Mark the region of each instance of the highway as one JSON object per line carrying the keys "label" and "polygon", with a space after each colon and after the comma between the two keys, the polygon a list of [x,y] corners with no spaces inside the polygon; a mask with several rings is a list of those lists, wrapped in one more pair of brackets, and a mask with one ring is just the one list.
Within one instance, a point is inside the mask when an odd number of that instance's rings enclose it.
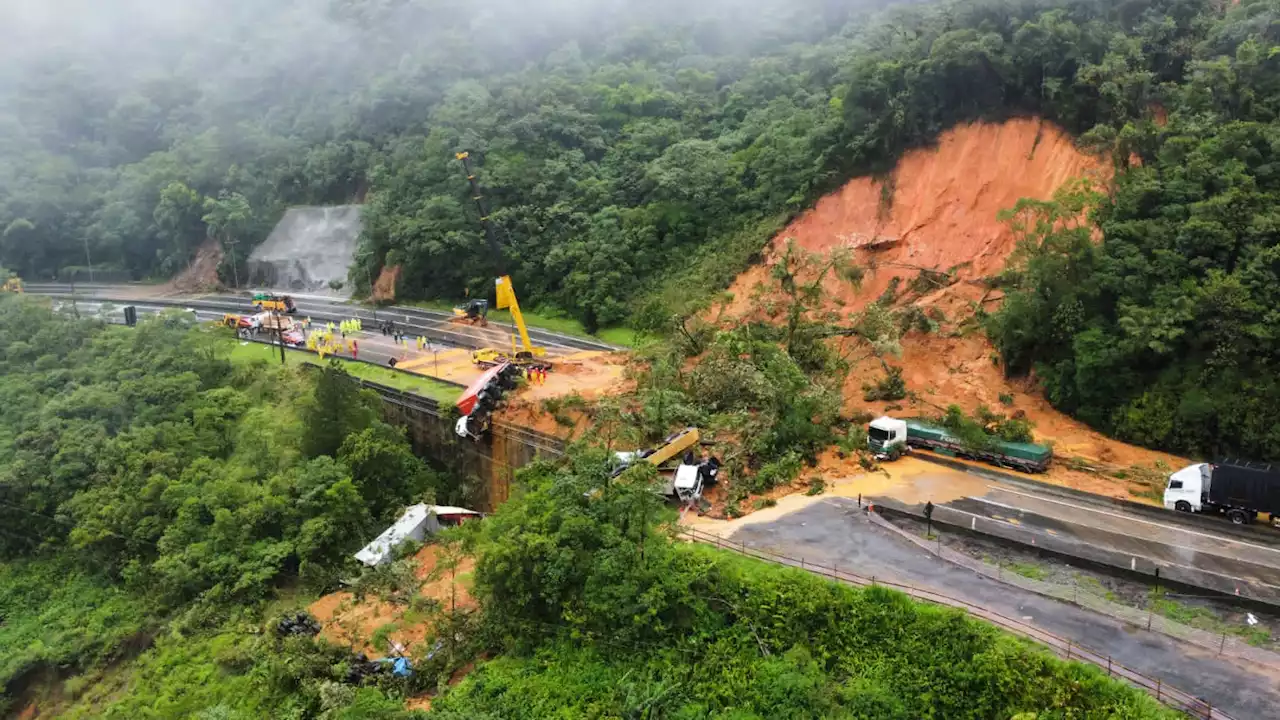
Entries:
{"label": "highway", "polygon": [[[486,328],[451,323],[452,313],[399,306],[377,308],[356,304],[343,299],[306,295],[292,295],[298,308],[296,315],[320,322],[359,318],[367,331],[377,332],[377,322],[391,320],[404,334],[424,336],[437,345],[473,349],[484,347],[510,348],[514,331],[510,325],[493,322]],[[177,297],[148,294],[152,289],[145,286],[80,284],[75,287],[76,296],[87,301],[104,301],[120,306],[174,307],[205,312],[243,314],[253,312],[250,294],[211,294]],[[582,351],[614,351],[621,348],[598,340],[576,337],[532,327],[528,330],[532,343],[546,348],[550,356],[561,356]],[[25,286],[28,293],[69,299],[72,293],[71,285],[31,283]]]}
{"label": "highway", "polygon": [[[404,359],[406,352],[404,348],[396,345],[392,339],[367,331],[356,336],[359,343],[358,359],[374,364],[386,366],[390,358]],[[98,316],[109,322],[120,324],[124,323],[123,304],[77,299],[73,305],[71,297],[54,297],[54,309],[69,314],[78,311],[81,316]],[[134,306],[142,317],[175,310],[191,312],[199,322],[217,322],[222,318],[224,311],[154,304],[130,301],[126,304]],[[256,339],[262,344],[263,357],[267,359],[278,359],[278,346],[268,334]],[[443,343],[432,345],[432,349],[443,350],[454,347]],[[444,378],[433,378],[442,382],[461,386],[461,384]],[[409,349],[408,355],[418,357],[425,355]],[[313,322],[320,319],[313,317]],[[347,353],[344,358],[351,357]]]}
{"label": "highway", "polygon": [[1157,508],[1136,507],[1104,498],[1040,485],[992,471],[964,470],[911,458],[898,461],[908,470],[900,473],[891,462],[884,467],[899,479],[899,484],[869,496],[874,502],[920,514],[924,501],[933,501],[935,521],[1152,577],[1158,568],[1164,579],[1280,606],[1280,536],[1265,527],[1243,532],[1222,518],[1189,516]]}
{"label": "highway", "polygon": [[854,498],[820,496],[790,512],[753,521],[753,514],[718,526],[700,525],[701,529],[729,539],[732,546],[741,546],[804,560],[809,567],[832,568],[947,596],[1073,641],[1122,664],[1202,698],[1237,719],[1274,717],[1280,702],[1280,690],[1273,667],[1242,662],[1125,623],[1117,619],[983,576],[940,558],[873,524]]}

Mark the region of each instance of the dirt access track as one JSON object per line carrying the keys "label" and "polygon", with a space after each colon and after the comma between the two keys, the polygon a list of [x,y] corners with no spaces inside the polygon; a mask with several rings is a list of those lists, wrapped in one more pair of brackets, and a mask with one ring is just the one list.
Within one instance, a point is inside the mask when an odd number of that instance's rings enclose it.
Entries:
{"label": "dirt access track", "polygon": [[[893,307],[917,306],[939,322],[938,332],[912,331],[901,339],[902,356],[883,358],[889,365],[901,367],[910,397],[897,403],[864,402],[863,386],[884,376],[882,364],[854,339],[835,340],[836,350],[853,364],[843,392],[845,412],[909,416],[937,414],[953,402],[971,413],[980,404],[1006,414],[1022,413],[1035,424],[1038,441],[1053,443],[1058,460],[1050,472],[1038,478],[1105,495],[1152,500],[1152,486],[1112,477],[1130,466],[1179,468],[1187,461],[1114,441],[1051,408],[1032,379],[1005,379],[998,363],[998,355],[973,320],[979,304],[989,312],[998,308],[999,292],[988,292],[980,280],[1000,273],[1017,244],[1017,234],[997,216],[1023,198],[1049,200],[1063,184],[1081,178],[1105,189],[1113,173],[1106,161],[1082,153],[1060,128],[1035,118],[1019,118],[998,124],[980,123],[956,127],[940,136],[936,146],[907,152],[889,178],[858,177],[823,199],[780,232],[765,250],[763,263],[741,274],[730,287],[731,298],[709,315],[724,328],[748,318],[778,323],[762,310],[774,284],[768,273],[788,243],[820,256],[846,250],[865,272],[858,287],[830,275],[823,284],[830,303],[824,308],[847,320],[896,286]],[[915,291],[910,286],[923,270],[952,275],[947,285]],[[827,456],[819,471],[839,475],[844,461]],[[1086,465],[1111,474],[1079,471]]]}

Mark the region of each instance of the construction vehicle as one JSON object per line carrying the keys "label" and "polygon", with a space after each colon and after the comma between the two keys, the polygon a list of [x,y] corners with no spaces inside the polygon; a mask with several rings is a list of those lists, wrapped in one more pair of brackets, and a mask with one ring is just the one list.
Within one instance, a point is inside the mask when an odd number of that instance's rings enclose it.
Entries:
{"label": "construction vehicle", "polygon": [[519,345],[512,339],[512,352],[508,354],[503,351],[492,348],[482,348],[473,353],[473,362],[482,366],[504,361],[522,367],[537,367],[544,370],[551,370],[551,365],[537,359],[546,355],[546,349],[532,344],[516,295],[510,276],[505,272],[505,259],[494,233],[483,199],[480,187],[469,161],[469,153],[461,152],[454,156],[461,162],[466,173],[482,226],[499,274],[495,281],[496,308],[509,310],[519,335]]}
{"label": "construction vehicle", "polygon": [[474,299],[453,308],[454,317],[449,322],[460,323],[483,327],[487,326],[488,299]]}
{"label": "construction vehicle", "polygon": [[283,296],[262,292],[254,293],[252,304],[257,308],[263,311],[268,311],[281,312],[289,314],[295,313],[297,309],[293,300],[290,296]]}
{"label": "construction vehicle", "polygon": [[221,322],[222,325],[229,328],[235,329],[240,327],[242,316],[237,314],[228,313],[223,315]]}
{"label": "construction vehicle", "polygon": [[701,442],[700,431],[695,427],[689,427],[669,435],[657,448],[632,452],[615,452],[611,475],[615,477],[639,462],[646,462],[659,469],[673,459],[679,459],[679,464],[665,480],[660,490],[661,494],[689,505],[699,503],[705,486],[718,483],[719,460],[713,457],[704,459],[693,457],[693,448]]}
{"label": "construction vehicle", "polygon": [[14,293],[24,293],[24,288],[23,281],[15,274],[11,273],[0,288],[0,291]]}
{"label": "construction vehicle", "polygon": [[639,461],[644,461],[654,466],[659,467],[697,445],[700,440],[699,430],[695,427],[689,427],[668,436],[657,448],[630,452],[614,452],[614,459],[615,463],[612,473],[615,477]]}
{"label": "construction vehicle", "polygon": [[1163,499],[1166,508],[1183,512],[1199,512],[1223,514],[1233,523],[1238,525],[1254,523],[1259,513],[1268,513],[1274,525],[1280,512],[1280,467],[1271,464],[1233,460],[1224,460],[1216,463],[1201,463],[1188,466],[1170,475]]}
{"label": "construction vehicle", "polygon": [[953,436],[945,427],[918,420],[903,420],[883,416],[872,421],[868,428],[868,445],[878,460],[893,460],[913,448],[927,449],[945,455],[984,461],[999,466],[1030,472],[1044,472],[1052,459],[1052,449],[1045,445],[1004,441],[994,438],[986,447],[974,447]]}

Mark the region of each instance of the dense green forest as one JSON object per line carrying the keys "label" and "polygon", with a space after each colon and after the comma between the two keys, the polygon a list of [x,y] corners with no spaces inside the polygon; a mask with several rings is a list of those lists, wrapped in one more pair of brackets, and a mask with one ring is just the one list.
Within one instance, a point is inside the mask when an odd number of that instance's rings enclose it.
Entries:
{"label": "dense green forest", "polygon": [[193,328],[189,316],[177,314],[145,323],[135,331],[57,316],[40,303],[10,296],[0,300],[0,536],[0,686],[7,687],[39,667],[82,667],[119,654],[160,627],[164,619],[185,608],[248,606],[271,597],[277,584],[290,577],[310,587],[326,587],[349,562],[349,555],[410,500],[435,497],[448,502],[457,490],[413,455],[401,431],[378,420],[374,401],[334,367],[307,374],[266,363],[234,364],[225,359],[233,343],[225,331]]}
{"label": "dense green forest", "polygon": [[26,10],[4,26],[0,61],[0,260],[29,277],[66,276],[87,261],[130,277],[161,277],[184,267],[203,238],[212,234],[243,259],[289,204],[365,201],[367,225],[354,287],[388,264],[402,266],[401,296],[450,299],[487,292],[494,268],[454,152],[471,150],[525,303],[571,314],[590,329],[685,310],[726,286],[784,220],[848,176],[889,170],[899,154],[966,120],[1036,112],[1065,126],[1120,167],[1114,191],[1093,205],[1094,234],[1055,244],[1002,278],[1011,300],[989,327],[1011,373],[1037,372],[1055,405],[1122,439],[1171,450],[1280,457],[1280,387],[1274,381],[1272,145],[1278,107],[1276,2],[1185,0],[985,0],[908,6],[883,11],[855,0],[760,1],[744,12],[734,3],[448,3],[431,0],[199,2],[164,11],[130,0],[147,22],[126,28],[125,14]]}

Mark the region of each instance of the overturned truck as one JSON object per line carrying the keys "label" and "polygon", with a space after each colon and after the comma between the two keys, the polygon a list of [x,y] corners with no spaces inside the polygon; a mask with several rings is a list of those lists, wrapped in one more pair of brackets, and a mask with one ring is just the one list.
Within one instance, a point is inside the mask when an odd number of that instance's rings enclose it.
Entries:
{"label": "overturned truck", "polygon": [[513,390],[517,387],[521,370],[510,363],[502,363],[489,369],[463,391],[456,404],[461,415],[455,424],[455,431],[458,436],[465,438],[478,439],[488,432],[491,426],[493,412],[497,409],[505,394]]}

